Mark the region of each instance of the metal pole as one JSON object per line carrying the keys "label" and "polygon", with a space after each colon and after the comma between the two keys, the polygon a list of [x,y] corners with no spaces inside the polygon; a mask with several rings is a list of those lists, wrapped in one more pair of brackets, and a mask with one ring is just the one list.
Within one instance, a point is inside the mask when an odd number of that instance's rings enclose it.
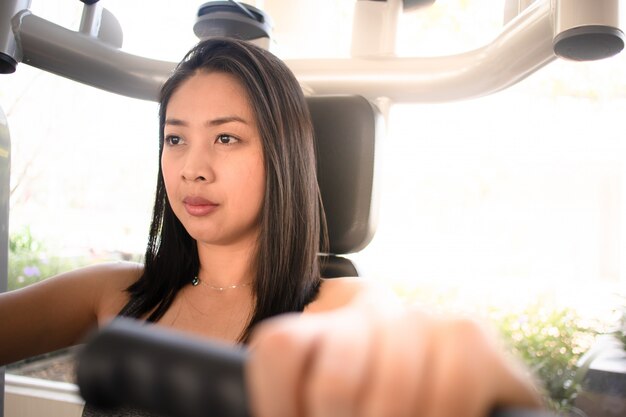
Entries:
{"label": "metal pole", "polygon": [[[4,112],[0,106],[0,293],[7,291],[8,281],[8,243],[9,221],[10,171],[10,136],[7,121]],[[0,368],[0,400],[0,417],[4,416],[4,368]]]}

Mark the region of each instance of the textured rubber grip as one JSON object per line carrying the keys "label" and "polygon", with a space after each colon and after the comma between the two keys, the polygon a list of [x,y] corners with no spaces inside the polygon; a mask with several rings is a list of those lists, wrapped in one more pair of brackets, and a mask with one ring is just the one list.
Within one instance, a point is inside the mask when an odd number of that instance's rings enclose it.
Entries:
{"label": "textured rubber grip", "polygon": [[78,356],[77,381],[82,397],[89,403],[102,408],[112,408],[122,405],[134,407],[159,414],[184,417],[197,417],[211,415],[230,417],[248,417],[249,413],[243,377],[243,366],[246,356],[245,350],[192,338],[188,335],[160,328],[134,320],[120,318],[93,336]]}

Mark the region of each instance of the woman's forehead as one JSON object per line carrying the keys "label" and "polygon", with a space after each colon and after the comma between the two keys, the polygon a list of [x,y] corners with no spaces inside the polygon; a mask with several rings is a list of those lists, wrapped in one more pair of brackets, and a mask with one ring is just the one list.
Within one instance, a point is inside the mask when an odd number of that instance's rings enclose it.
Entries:
{"label": "woman's forehead", "polygon": [[203,72],[196,73],[181,83],[171,96],[166,109],[166,118],[173,117],[177,118],[192,117],[202,114],[216,118],[231,117],[235,116],[252,123],[256,120],[250,101],[248,93],[239,79],[230,74],[222,72]]}

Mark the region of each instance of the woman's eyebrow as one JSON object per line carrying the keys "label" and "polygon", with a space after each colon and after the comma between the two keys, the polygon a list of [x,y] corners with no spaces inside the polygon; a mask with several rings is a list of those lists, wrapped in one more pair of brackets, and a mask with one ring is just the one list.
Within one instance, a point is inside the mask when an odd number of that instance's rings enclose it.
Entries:
{"label": "woman's eyebrow", "polygon": [[230,116],[226,116],[220,117],[210,120],[206,122],[205,123],[206,126],[218,126],[224,124],[233,122],[237,122],[245,124],[249,124],[246,120],[238,116],[234,115]]}
{"label": "woman's eyebrow", "polygon": [[[238,116],[233,115],[231,116],[225,116],[206,121],[204,124],[205,126],[209,127],[222,125],[227,123],[238,122],[244,124],[250,124],[246,120]],[[182,119],[172,118],[167,118],[165,121],[165,125],[180,126],[187,126],[190,124]]]}
{"label": "woman's eyebrow", "polygon": [[165,125],[182,126],[188,126],[188,123],[180,119],[173,118],[169,118],[165,120]]}

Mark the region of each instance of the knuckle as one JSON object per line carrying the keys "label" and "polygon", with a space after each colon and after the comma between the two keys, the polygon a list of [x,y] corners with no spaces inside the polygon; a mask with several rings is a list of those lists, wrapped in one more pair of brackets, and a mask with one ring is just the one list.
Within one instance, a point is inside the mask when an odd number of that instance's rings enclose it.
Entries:
{"label": "knuckle", "polygon": [[280,326],[276,326],[272,328],[266,328],[264,333],[260,337],[260,341],[259,339],[257,348],[270,352],[282,352],[296,348],[298,344],[298,337],[293,332],[286,328]]}
{"label": "knuckle", "polygon": [[280,323],[273,323],[263,325],[256,330],[251,345],[251,352],[254,356],[266,359],[273,359],[280,360],[291,353],[296,353],[301,350],[303,343],[302,337],[289,326],[284,325]]}
{"label": "knuckle", "polygon": [[408,415],[408,410],[406,410],[409,401],[403,398],[399,398],[396,392],[388,392],[388,390],[383,390],[373,393],[363,410],[362,416],[367,417],[403,417]]}
{"label": "knuckle", "polygon": [[327,368],[322,371],[316,372],[309,385],[308,394],[310,401],[335,406],[342,404],[348,403],[356,390],[353,382],[348,376],[347,378],[346,373],[336,368]]}
{"label": "knuckle", "polygon": [[466,343],[481,345],[486,341],[486,336],[483,325],[478,322],[477,320],[465,317],[460,318],[450,319],[443,327],[444,334],[456,341],[468,344]]}

